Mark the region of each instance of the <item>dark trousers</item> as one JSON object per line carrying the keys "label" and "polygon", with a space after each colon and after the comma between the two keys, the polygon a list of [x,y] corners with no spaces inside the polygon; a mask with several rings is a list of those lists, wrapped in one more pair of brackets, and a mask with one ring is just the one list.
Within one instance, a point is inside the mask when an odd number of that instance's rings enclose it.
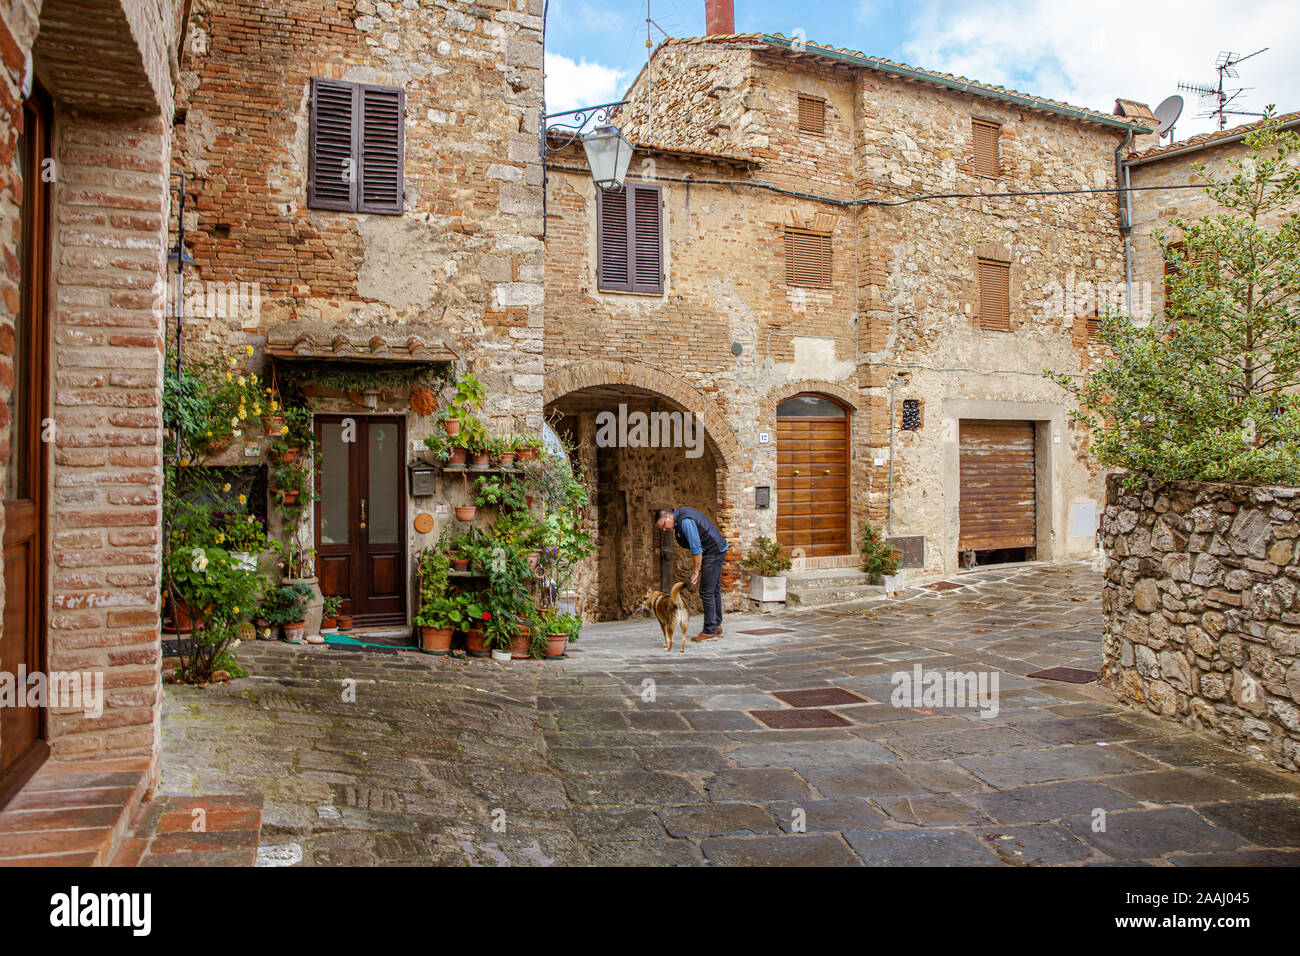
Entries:
{"label": "dark trousers", "polygon": [[710,554],[706,553],[702,557],[699,592],[703,604],[704,618],[703,632],[711,634],[716,633],[721,625],[722,617],[721,576],[725,553]]}

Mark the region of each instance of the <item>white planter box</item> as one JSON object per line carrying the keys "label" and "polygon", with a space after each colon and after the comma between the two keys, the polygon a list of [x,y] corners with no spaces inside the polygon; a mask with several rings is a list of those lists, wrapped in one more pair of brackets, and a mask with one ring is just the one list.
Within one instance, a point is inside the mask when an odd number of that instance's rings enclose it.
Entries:
{"label": "white planter box", "polygon": [[884,588],[886,594],[891,594],[903,591],[905,589],[904,576],[902,572],[895,575],[883,575],[879,576],[878,581]]}
{"label": "white planter box", "polygon": [[750,582],[750,595],[751,599],[762,602],[786,602],[786,578],[782,576],[771,576],[751,575]]}

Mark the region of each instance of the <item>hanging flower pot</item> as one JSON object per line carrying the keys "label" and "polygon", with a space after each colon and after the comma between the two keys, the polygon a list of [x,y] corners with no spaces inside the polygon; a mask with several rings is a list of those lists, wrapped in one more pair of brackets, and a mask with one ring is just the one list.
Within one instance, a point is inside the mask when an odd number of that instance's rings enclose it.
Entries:
{"label": "hanging flower pot", "polygon": [[[286,491],[280,492],[282,504],[286,507],[291,507],[297,504],[300,492],[296,491]],[[279,489],[272,489],[278,493]]]}
{"label": "hanging flower pot", "polygon": [[459,433],[461,423],[458,418],[448,418],[443,420],[442,425],[447,436],[454,436]]}
{"label": "hanging flower pot", "polygon": [[281,435],[284,425],[284,417],[280,415],[271,415],[261,417],[261,423],[265,434],[269,437],[277,437]]}
{"label": "hanging flower pot", "polygon": [[475,516],[477,506],[473,505],[455,506],[455,513],[457,520],[464,522],[469,522],[473,520]]}
{"label": "hanging flower pot", "polygon": [[445,467],[450,468],[465,468],[467,463],[468,457],[467,449],[462,446],[454,446]]}
{"label": "hanging flower pot", "polygon": [[273,457],[278,463],[285,464],[293,463],[301,449],[294,447],[278,453],[273,453]]}
{"label": "hanging flower pot", "polygon": [[207,440],[200,445],[201,452],[207,456],[212,457],[217,457],[229,450],[233,443],[233,437],[228,435],[221,438]]}
{"label": "hanging flower pot", "polygon": [[454,630],[450,628],[437,629],[428,627],[421,627],[421,649],[424,653],[436,656],[443,656],[449,651]]}

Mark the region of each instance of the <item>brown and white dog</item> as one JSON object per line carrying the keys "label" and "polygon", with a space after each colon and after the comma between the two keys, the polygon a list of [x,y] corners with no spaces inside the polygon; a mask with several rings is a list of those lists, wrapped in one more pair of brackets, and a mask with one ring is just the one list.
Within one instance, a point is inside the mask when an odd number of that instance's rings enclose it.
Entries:
{"label": "brown and white dog", "polygon": [[641,606],[649,609],[659,622],[665,641],[665,651],[671,652],[678,626],[681,630],[680,652],[685,652],[690,613],[680,593],[686,582],[679,582],[674,584],[669,594],[652,588],[646,594]]}

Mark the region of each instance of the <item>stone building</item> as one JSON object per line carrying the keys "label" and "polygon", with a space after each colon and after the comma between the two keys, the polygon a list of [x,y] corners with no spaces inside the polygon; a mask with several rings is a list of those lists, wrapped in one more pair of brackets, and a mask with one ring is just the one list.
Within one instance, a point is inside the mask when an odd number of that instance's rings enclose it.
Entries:
{"label": "stone building", "polygon": [[[78,775],[24,792],[31,776],[89,769],[122,773],[119,804],[139,798],[156,778],[160,704],[159,610],[162,338],[172,103],[181,0],[6,0],[0,4],[0,99],[6,131],[0,141],[3,264],[0,275],[0,463],[3,467],[3,628],[0,651],[0,804],[41,807],[42,796],[75,788]],[[7,821],[0,836],[0,857],[56,855],[65,862],[96,862],[107,851],[115,825],[83,823],[78,830],[56,815],[30,834],[18,820]],[[49,693],[22,701],[39,672]],[[87,695],[71,695],[72,683],[55,684],[56,677],[87,681]],[[81,805],[66,798],[54,806]]]}
{"label": "stone building", "polygon": [[[413,608],[415,558],[450,519],[448,505],[468,503],[462,481],[439,480],[434,494],[413,494],[408,474],[431,424],[409,409],[409,383],[350,398],[338,374],[454,364],[479,376],[490,394],[486,422],[493,431],[537,431],[542,426],[542,207],[539,127],[542,102],[542,0],[400,3],[305,0],[194,0],[178,80],[173,170],[186,176],[185,240],[194,259],[185,288],[236,294],[239,307],[188,309],[182,339],[187,356],[253,348],[246,367],[280,383],[289,376],[335,383],[317,392],[322,500],[302,527],[277,530],[319,549],[325,522],[356,530],[353,537],[331,535],[316,564],[322,590],[342,597],[357,626],[380,625],[408,628]],[[251,488],[262,492],[261,435],[210,463],[237,469]],[[348,421],[355,424],[359,461],[343,432]],[[428,534],[414,529],[421,513],[435,519]]]}
{"label": "stone building", "polygon": [[[548,158],[546,277],[546,406],[593,446],[600,554],[589,588],[602,614],[620,617],[661,573],[651,509],[688,503],[714,515],[738,558],[762,535],[796,548],[796,569],[853,566],[861,524],[867,520],[902,546],[908,567],[948,574],[964,563],[1076,557],[1094,551],[1103,480],[1070,420],[1066,395],[1042,375],[1044,368],[1079,375],[1096,356],[1096,303],[1124,293],[1124,248],[1117,176],[1121,159],[1149,130],[1136,121],[778,35],[733,33],[729,2],[710,2],[710,22],[723,24],[718,35],[664,41],[627,93],[613,119],[636,146],[624,194],[598,196],[579,148],[558,143]],[[603,446],[595,439],[599,414],[633,410],[692,412],[707,435],[701,453]],[[733,567],[725,579],[732,604],[738,605],[740,576]]]}

